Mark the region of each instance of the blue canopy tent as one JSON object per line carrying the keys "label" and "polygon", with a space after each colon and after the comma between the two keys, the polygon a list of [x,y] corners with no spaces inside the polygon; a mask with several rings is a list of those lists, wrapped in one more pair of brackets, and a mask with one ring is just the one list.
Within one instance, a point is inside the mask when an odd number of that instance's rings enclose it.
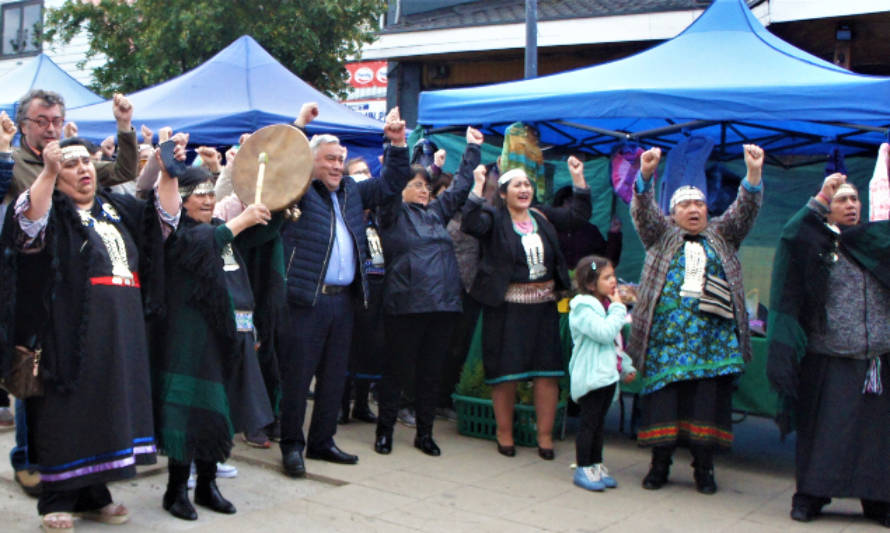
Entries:
{"label": "blue canopy tent", "polygon": [[0,79],[0,110],[7,112],[10,116],[14,116],[19,99],[32,89],[44,89],[57,92],[63,96],[67,108],[89,105],[101,102],[102,98],[88,89],[62,69],[45,54],[41,53],[26,63],[4,74]]}
{"label": "blue canopy tent", "polygon": [[[196,68],[164,83],[127,95],[134,106],[134,124],[146,124],[155,131],[165,126],[190,134],[190,144],[227,145],[236,143],[241,133],[254,131],[266,125],[292,122],[303,103],[315,101],[319,106],[319,117],[306,128],[310,134],[327,133],[337,135],[350,150],[350,156],[362,154],[373,167],[378,164],[376,157],[381,151],[383,123],[355,112],[324,95],[299,78],[282,65],[251,37],[245,35]],[[110,101],[70,110],[68,119],[77,122],[81,136],[98,140],[114,133],[116,129]]]}
{"label": "blue canopy tent", "polygon": [[715,155],[728,159],[740,156],[742,143],[754,142],[764,147],[774,163],[781,162],[773,156],[784,154],[822,154],[837,146],[846,154],[873,153],[879,143],[886,140],[890,119],[890,78],[855,74],[798,49],[769,33],[752,14],[743,0],[716,0],[696,21],[674,39],[622,60],[533,79],[470,88],[423,92],[420,98],[418,123],[429,130],[454,125],[475,124],[500,133],[510,123],[519,120],[538,124],[543,142],[602,155],[618,139],[636,140],[668,148],[691,131],[719,140]]}

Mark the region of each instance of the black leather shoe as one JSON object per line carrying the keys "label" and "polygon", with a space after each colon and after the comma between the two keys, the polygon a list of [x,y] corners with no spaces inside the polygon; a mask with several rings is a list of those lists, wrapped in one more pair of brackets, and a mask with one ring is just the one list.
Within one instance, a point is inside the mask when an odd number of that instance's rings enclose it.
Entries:
{"label": "black leather shoe", "polygon": [[392,449],[392,434],[378,434],[376,438],[374,446],[374,450],[379,454],[387,455],[391,453]]}
{"label": "black leather shoe", "polygon": [[431,456],[441,456],[441,450],[430,435],[419,435],[415,437],[414,444],[415,448],[419,449],[424,453]]}
{"label": "black leather shoe", "polygon": [[353,407],[352,414],[352,418],[358,420],[368,423],[375,423],[379,420],[367,406],[364,406],[364,408],[359,408]]}
{"label": "black leather shoe", "polygon": [[547,460],[552,460],[555,458],[555,454],[554,449],[550,448],[549,449],[545,448],[538,447],[538,454],[542,459]]}
{"label": "black leather shoe", "polygon": [[714,476],[714,469],[697,469],[694,470],[694,478],[697,491],[703,494],[711,495],[717,492],[717,487]]}
{"label": "black leather shoe", "polygon": [[[863,510],[863,515],[867,518],[875,521],[885,527],[890,527],[890,505],[884,502],[862,499],[861,503]],[[792,509],[792,518],[794,518],[794,509]]]}
{"label": "black leather shoe", "polygon": [[282,461],[285,474],[290,477],[297,478],[305,477],[306,473],[305,466],[301,452],[296,449],[288,451],[282,451]]}
{"label": "black leather shoe", "polygon": [[345,410],[340,410],[338,417],[338,421],[337,419],[338,424],[348,424],[349,422],[349,414],[348,410],[344,411]]}
{"label": "black leather shoe", "polygon": [[515,445],[504,446],[497,442],[497,451],[502,455],[509,457],[514,457],[516,454],[516,450]]}
{"label": "black leather shoe", "polygon": [[358,456],[346,453],[340,449],[334,444],[329,449],[317,450],[308,449],[306,453],[306,458],[326,461],[341,464],[356,464],[358,461]]}
{"label": "black leather shoe", "polygon": [[653,463],[651,466],[649,471],[643,480],[642,483],[643,488],[649,490],[657,490],[663,487],[668,481],[669,466],[667,465]]}
{"label": "black leather shoe", "polygon": [[811,508],[807,506],[803,505],[797,505],[792,507],[790,514],[791,519],[796,521],[803,522],[809,522],[814,519],[817,513]]}
{"label": "black leather shoe", "polygon": [[194,500],[196,504],[206,507],[216,512],[226,514],[236,514],[236,507],[229,501],[222,496],[214,480],[202,481],[199,476],[196,487]]}
{"label": "black leather shoe", "polygon": [[164,509],[168,511],[172,516],[185,520],[193,521],[198,519],[197,512],[189,500],[187,484],[183,484],[175,487],[168,487],[163,497],[162,504]]}

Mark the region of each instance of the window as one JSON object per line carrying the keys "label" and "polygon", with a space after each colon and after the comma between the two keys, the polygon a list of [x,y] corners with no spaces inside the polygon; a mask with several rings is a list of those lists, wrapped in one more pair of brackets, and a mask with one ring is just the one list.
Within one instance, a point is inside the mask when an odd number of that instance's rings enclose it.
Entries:
{"label": "window", "polygon": [[41,45],[37,40],[39,28],[42,23],[43,0],[31,0],[2,4],[2,43],[0,43],[0,55],[5,57],[35,55],[41,51]]}

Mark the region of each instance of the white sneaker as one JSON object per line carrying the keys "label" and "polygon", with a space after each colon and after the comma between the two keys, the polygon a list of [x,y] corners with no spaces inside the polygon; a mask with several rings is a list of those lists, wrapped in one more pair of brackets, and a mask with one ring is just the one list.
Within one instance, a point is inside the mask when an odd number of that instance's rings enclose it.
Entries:
{"label": "white sneaker", "polygon": [[606,488],[601,478],[600,470],[597,465],[592,465],[583,467],[581,466],[576,467],[573,478],[573,483],[578,486],[587,490],[594,491],[602,491]]}
{"label": "white sneaker", "polygon": [[618,484],[614,478],[610,476],[607,469],[603,463],[599,463],[593,466],[598,469],[599,474],[599,478],[606,488],[616,488]]}
{"label": "white sneaker", "polygon": [[238,476],[238,471],[235,466],[224,463],[217,463],[217,471],[216,476],[219,478],[234,478]]}
{"label": "white sneaker", "polygon": [[[238,473],[237,467],[223,463],[217,463],[217,467],[216,478],[232,478],[237,477]],[[193,488],[196,474],[196,467],[194,461],[191,464],[189,488]]]}

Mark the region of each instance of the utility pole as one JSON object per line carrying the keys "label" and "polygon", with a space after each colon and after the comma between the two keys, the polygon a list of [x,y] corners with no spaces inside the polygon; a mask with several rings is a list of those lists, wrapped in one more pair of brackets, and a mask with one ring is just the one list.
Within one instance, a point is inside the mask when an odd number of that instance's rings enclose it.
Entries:
{"label": "utility pole", "polygon": [[526,24],[525,63],[525,71],[524,78],[528,79],[537,77],[537,0],[526,0],[525,4]]}

